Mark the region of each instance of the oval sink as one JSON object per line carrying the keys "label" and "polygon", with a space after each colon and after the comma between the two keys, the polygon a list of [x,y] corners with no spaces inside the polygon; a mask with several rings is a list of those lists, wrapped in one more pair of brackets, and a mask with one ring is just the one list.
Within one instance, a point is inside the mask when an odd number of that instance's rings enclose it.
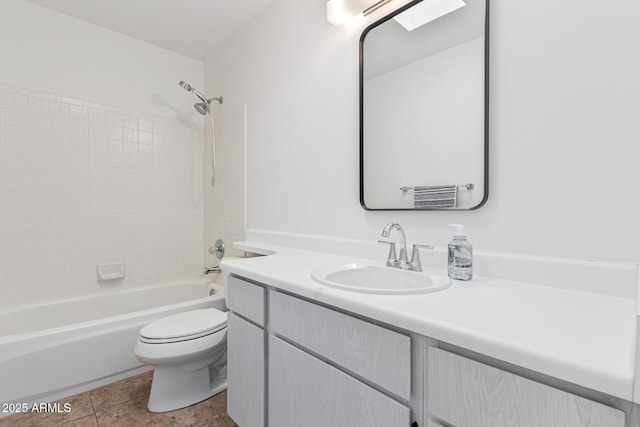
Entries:
{"label": "oval sink", "polygon": [[451,286],[451,281],[447,275],[428,272],[417,272],[382,266],[358,263],[352,263],[325,267],[313,271],[310,276],[314,281],[328,286],[356,292],[384,294],[415,294],[435,292]]}

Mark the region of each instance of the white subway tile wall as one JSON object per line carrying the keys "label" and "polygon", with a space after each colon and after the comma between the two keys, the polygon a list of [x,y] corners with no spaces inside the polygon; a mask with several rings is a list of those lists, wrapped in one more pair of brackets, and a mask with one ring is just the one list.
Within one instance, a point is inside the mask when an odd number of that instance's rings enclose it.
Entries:
{"label": "white subway tile wall", "polygon": [[[203,155],[201,123],[156,116],[46,93],[0,84],[0,309],[102,292],[114,286],[136,287],[156,283],[200,277],[203,261]],[[125,262],[127,278],[117,283],[97,282],[97,263]]]}

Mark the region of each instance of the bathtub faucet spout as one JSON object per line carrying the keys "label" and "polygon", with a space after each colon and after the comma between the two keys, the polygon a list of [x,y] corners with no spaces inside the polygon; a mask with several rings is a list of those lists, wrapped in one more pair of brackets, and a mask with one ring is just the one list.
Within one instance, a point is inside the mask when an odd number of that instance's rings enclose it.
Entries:
{"label": "bathtub faucet spout", "polygon": [[209,268],[205,268],[204,273],[205,275],[213,273],[217,273],[221,272],[221,269],[218,267],[207,267]]}

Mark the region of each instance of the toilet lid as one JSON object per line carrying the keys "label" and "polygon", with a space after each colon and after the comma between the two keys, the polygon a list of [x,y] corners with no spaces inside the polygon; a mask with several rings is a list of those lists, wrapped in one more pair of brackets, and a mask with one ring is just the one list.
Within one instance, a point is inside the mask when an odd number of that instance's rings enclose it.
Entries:
{"label": "toilet lid", "polygon": [[227,319],[227,313],[214,309],[201,309],[181,313],[166,317],[153,322],[142,328],[140,332],[140,337],[149,340],[170,340],[195,338],[213,333],[226,327]]}

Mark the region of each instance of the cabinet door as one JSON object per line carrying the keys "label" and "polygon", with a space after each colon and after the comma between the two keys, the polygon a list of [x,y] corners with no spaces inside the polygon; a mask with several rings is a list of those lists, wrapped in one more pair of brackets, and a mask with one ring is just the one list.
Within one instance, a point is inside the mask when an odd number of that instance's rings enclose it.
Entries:
{"label": "cabinet door", "polygon": [[359,427],[407,427],[410,423],[410,409],[405,406],[337,369],[301,350],[273,336],[269,336],[269,426],[286,427]]}
{"label": "cabinet door", "polygon": [[387,390],[394,395],[406,401],[410,401],[411,377],[411,341],[409,337],[396,332],[348,315],[278,292],[272,291],[269,296],[270,310],[270,329],[278,334],[345,369]]}
{"label": "cabinet door", "polygon": [[253,427],[264,426],[265,410],[265,365],[264,361],[265,335],[264,331],[234,314],[229,311],[228,316],[228,358],[227,375],[228,379],[227,398],[227,411],[230,417],[239,425],[243,427]]}
{"label": "cabinet door", "polygon": [[428,365],[427,384],[428,394],[427,407],[436,425],[450,425],[459,427],[625,427],[625,414],[621,411],[587,399],[522,377],[437,348],[430,347],[428,351]]}

